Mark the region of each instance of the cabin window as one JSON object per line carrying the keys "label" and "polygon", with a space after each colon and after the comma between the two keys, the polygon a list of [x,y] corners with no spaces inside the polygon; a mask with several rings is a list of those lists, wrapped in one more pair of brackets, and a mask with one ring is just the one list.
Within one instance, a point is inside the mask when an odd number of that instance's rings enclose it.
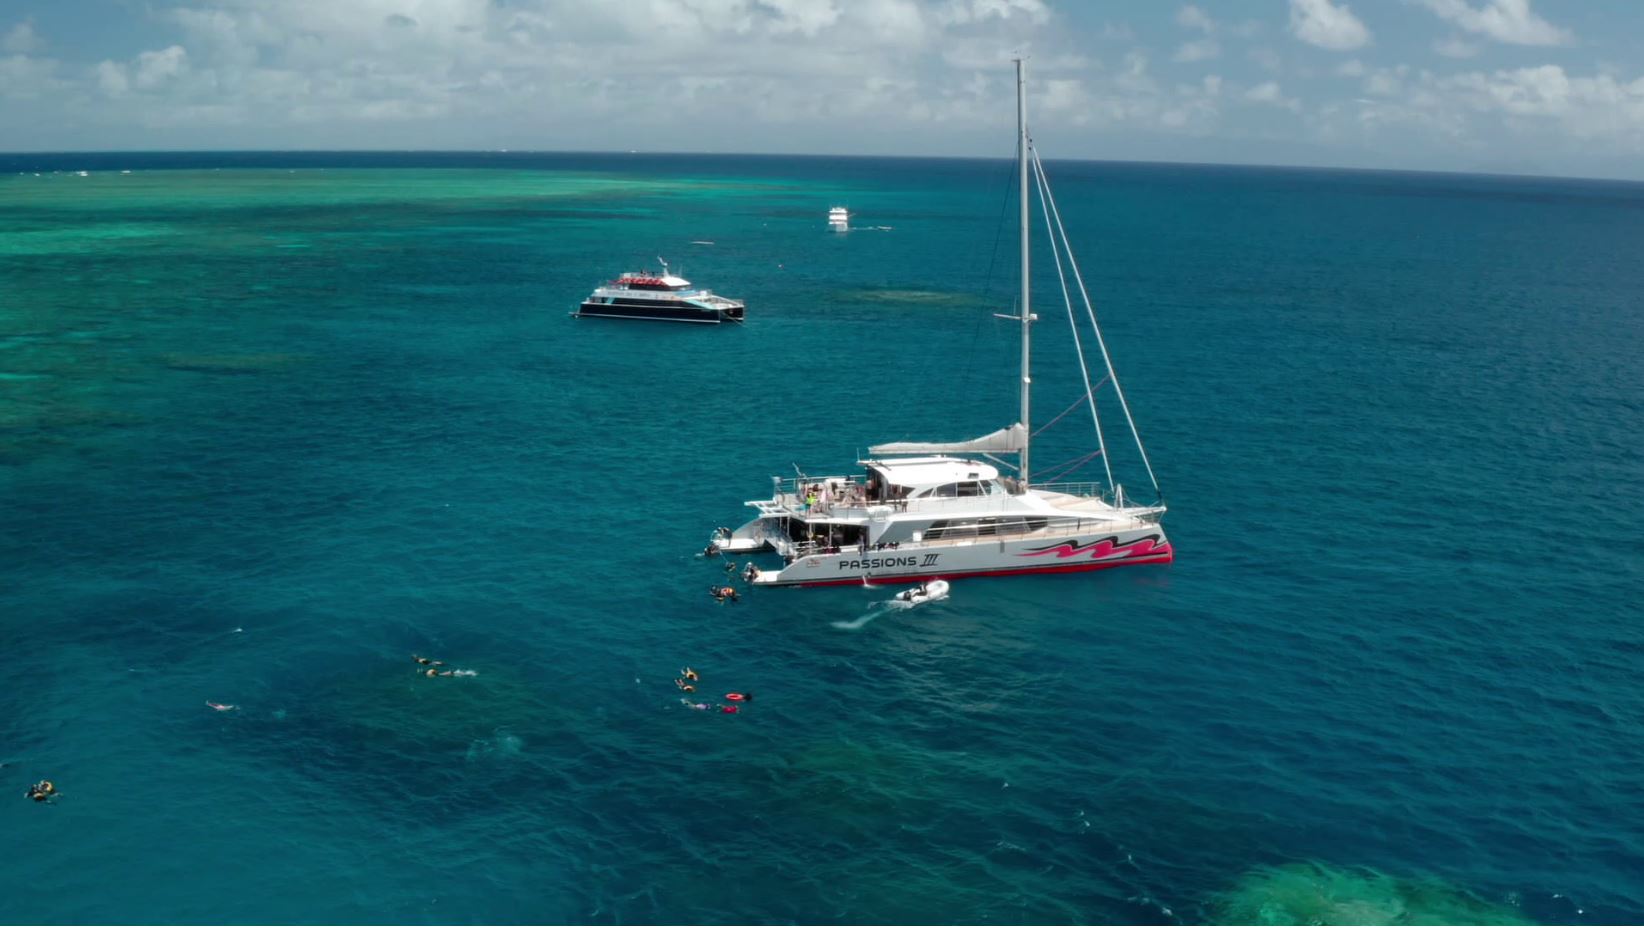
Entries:
{"label": "cabin window", "polygon": [[1043,529],[1050,521],[1042,517],[1017,517],[1007,516],[964,520],[938,520],[933,522],[925,536],[930,539],[952,539],[1017,534]]}

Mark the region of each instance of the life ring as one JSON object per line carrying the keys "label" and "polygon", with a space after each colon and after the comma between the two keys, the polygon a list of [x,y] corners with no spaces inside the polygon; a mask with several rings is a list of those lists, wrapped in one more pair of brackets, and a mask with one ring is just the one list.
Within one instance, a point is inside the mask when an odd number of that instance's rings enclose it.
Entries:
{"label": "life ring", "polygon": [[725,698],[733,702],[738,702],[749,701],[751,698],[751,694],[737,693],[726,693]]}

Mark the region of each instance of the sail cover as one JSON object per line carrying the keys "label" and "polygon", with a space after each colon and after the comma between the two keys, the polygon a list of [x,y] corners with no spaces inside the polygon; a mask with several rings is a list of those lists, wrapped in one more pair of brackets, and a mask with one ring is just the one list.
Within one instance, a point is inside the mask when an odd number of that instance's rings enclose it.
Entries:
{"label": "sail cover", "polygon": [[898,442],[870,446],[870,453],[876,455],[899,454],[954,453],[1018,453],[1026,447],[1028,436],[1024,426],[1018,423],[971,440],[955,442]]}

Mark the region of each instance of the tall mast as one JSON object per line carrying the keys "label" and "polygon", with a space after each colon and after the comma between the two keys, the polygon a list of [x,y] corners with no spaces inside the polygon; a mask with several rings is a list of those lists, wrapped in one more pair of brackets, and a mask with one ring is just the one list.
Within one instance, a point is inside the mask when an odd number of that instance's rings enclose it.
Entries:
{"label": "tall mast", "polygon": [[1028,145],[1024,69],[1024,60],[1019,58],[1015,60],[1017,78],[1019,187],[1020,215],[1020,285],[1019,312],[1021,324],[1020,422],[1024,430],[1024,444],[1019,457],[1019,480],[1024,491],[1028,488],[1031,438],[1030,416],[1031,377],[1030,370],[1031,324],[1033,318],[1030,301],[1028,170]]}

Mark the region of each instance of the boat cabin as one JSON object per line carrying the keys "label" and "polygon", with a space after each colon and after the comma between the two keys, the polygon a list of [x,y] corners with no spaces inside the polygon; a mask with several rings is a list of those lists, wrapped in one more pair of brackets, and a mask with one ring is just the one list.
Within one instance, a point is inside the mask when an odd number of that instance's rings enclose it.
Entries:
{"label": "boat cabin", "polygon": [[1009,489],[1001,482],[998,469],[992,465],[976,461],[943,456],[860,461],[868,472],[865,489],[867,502],[877,503],[926,498],[982,497],[1007,494]]}

